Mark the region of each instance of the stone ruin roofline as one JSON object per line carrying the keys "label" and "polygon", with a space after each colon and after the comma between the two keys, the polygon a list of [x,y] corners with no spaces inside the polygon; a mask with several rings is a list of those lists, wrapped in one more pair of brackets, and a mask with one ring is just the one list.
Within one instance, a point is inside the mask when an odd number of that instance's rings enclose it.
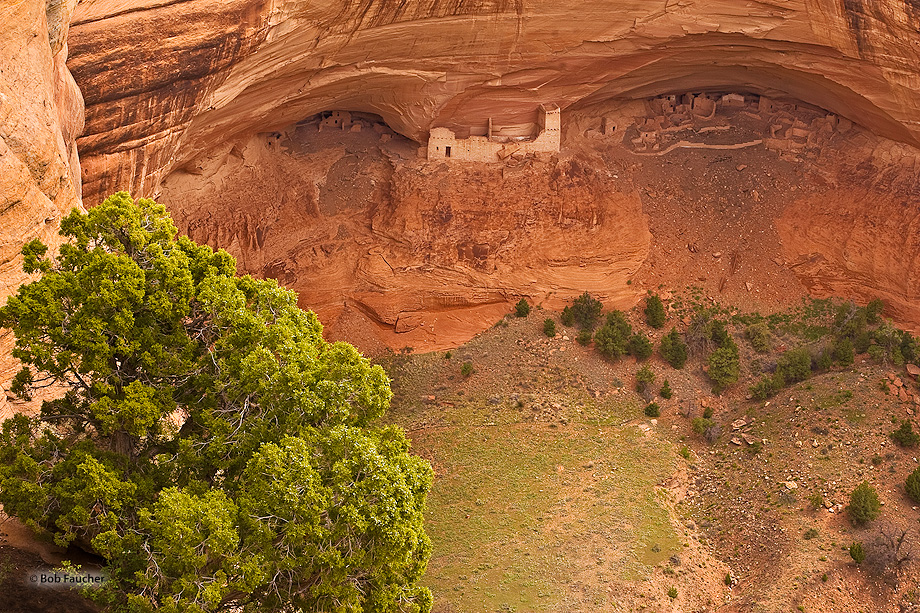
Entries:
{"label": "stone ruin roofline", "polygon": [[561,134],[561,108],[555,103],[545,103],[538,106],[538,124],[541,128],[535,138],[520,140],[510,137],[501,138],[493,137],[492,119],[488,120],[486,136],[471,136],[465,139],[458,139],[453,131],[445,127],[431,128],[426,155],[429,160],[452,160],[487,162],[500,162],[510,158],[519,159],[530,153],[556,153],[560,150]]}

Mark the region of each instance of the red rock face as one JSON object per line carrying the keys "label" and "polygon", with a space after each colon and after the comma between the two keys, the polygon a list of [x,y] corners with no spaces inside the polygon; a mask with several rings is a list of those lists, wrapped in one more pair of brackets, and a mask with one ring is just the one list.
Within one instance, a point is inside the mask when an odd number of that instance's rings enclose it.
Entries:
{"label": "red rock face", "polygon": [[[611,196],[585,175],[572,185],[550,178],[569,162],[540,163],[526,177],[498,176],[496,168],[443,172],[380,161],[373,169],[351,168],[340,154],[314,177],[271,157],[283,175],[256,168],[263,156],[229,154],[230,146],[328,110],[376,113],[396,132],[423,144],[431,126],[446,126],[462,138],[482,131],[490,118],[503,136],[532,135],[539,103],[559,103],[570,147],[589,133],[565,123],[581,110],[668,93],[710,91],[764,94],[775,100],[800,100],[853,121],[870,133],[915,147],[920,141],[920,51],[917,14],[911,3],[815,0],[740,4],[732,0],[659,6],[633,0],[493,2],[228,1],[92,0],[80,3],[72,24],[70,66],[87,97],[87,128],[79,143],[83,160],[84,194],[90,206],[117,189],[164,198],[196,239],[230,248],[246,271],[277,278],[301,292],[302,300],[342,326],[348,318],[366,319],[414,347],[454,341],[492,322],[512,296],[562,296],[593,288],[618,305],[628,302],[624,282],[648,254],[648,232],[629,188]],[[835,175],[826,194],[794,197],[774,229],[799,283],[817,296],[833,293],[864,300],[879,294],[903,324],[918,322],[916,247],[910,231],[917,195],[909,187],[894,195],[877,184],[851,184]],[[359,182],[362,175],[378,177],[372,189],[341,190],[342,202],[322,199],[324,181]],[[226,176],[207,166],[209,160],[228,155],[244,160],[236,175]],[[606,232],[616,218],[616,241],[582,243],[579,236]],[[876,182],[891,161],[872,158]],[[730,275],[716,274],[716,291],[731,285]],[[579,255],[587,255],[586,266],[570,266]],[[750,279],[745,293],[756,293],[757,279]],[[271,176],[282,192],[264,188]],[[869,156],[871,149],[857,144],[853,150]],[[411,146],[402,158],[415,158]],[[666,254],[652,251],[656,263]]]}
{"label": "red rock face", "polygon": [[538,103],[555,102],[564,107],[620,97],[641,98],[665,92],[707,89],[747,91],[803,100],[859,122],[872,131],[905,142],[920,143],[920,64],[916,12],[911,3],[814,0],[743,5],[731,0],[661,6],[630,0],[559,2],[554,0],[445,2],[440,0],[406,3],[328,0],[309,2],[251,0],[167,2],[163,0],[94,0],[80,3],[74,18],[70,66],[87,96],[89,126],[81,142],[87,198],[90,205],[118,188],[152,196],[163,176],[233,136],[278,128],[321,111],[337,109],[376,112],[395,130],[421,143],[431,126],[446,126],[462,134],[491,118],[511,135],[531,132]]}
{"label": "red rock face", "polygon": [[[31,0],[5,4],[0,27],[0,303],[25,280],[20,252],[24,243],[37,237],[53,248],[59,243],[57,229],[60,218],[72,208],[80,206],[80,176],[75,139],[83,127],[83,100],[66,66],[68,22],[76,0],[49,2]],[[6,381],[16,368],[10,359],[0,359],[0,381]],[[12,343],[11,334],[0,339],[0,355],[7,355]]]}
{"label": "red rock face", "polygon": [[646,258],[651,238],[637,193],[628,185],[619,186],[589,164],[558,160],[532,161],[517,167],[432,165],[416,159],[414,143],[366,128],[360,132],[318,132],[315,122],[279,138],[260,135],[201,162],[195,174],[175,173],[165,181],[161,200],[170,208],[179,227],[197,241],[228,248],[244,271],[273,278],[299,293],[301,305],[316,310],[335,338],[345,335],[369,349],[381,344],[396,348],[434,349],[452,346],[493,325],[522,296],[551,308],[561,308],[566,301],[588,289],[611,307],[633,305],[639,291],[626,283]]}

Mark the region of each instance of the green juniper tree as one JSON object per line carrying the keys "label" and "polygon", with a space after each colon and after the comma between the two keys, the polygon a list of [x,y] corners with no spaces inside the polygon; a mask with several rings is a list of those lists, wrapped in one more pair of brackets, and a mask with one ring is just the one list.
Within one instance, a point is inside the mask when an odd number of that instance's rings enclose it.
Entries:
{"label": "green juniper tree", "polygon": [[5,422],[0,435],[0,499],[6,512],[53,536],[59,545],[74,543],[104,556],[110,579],[91,595],[109,611],[142,612],[283,611],[428,612],[432,604],[429,591],[417,585],[430,556],[430,542],[423,529],[423,511],[432,476],[429,464],[411,454],[402,430],[377,423],[392,397],[386,375],[348,344],[324,342],[316,315],[298,309],[295,295],[272,282],[237,276],[231,256],[181,238],[161,205],[120,192],[86,214],[74,211],[61,222],[61,234],[68,238],[55,259],[45,258],[47,248],[36,240],[24,246],[24,269],[43,277],[22,287],[0,311],[0,324],[16,332],[15,356],[25,365],[12,386],[21,397],[40,386],[56,386],[61,392],[43,403],[38,417],[18,416]]}

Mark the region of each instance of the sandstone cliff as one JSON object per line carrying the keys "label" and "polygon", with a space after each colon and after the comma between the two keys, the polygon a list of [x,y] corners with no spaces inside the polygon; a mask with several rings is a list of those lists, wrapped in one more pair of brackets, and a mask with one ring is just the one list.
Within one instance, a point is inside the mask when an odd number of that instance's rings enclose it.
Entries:
{"label": "sandstone cliff", "polygon": [[[77,0],[27,1],[5,3],[0,31],[0,177],[0,302],[12,293],[24,279],[19,253],[24,243],[37,237],[53,247],[58,244],[57,230],[60,217],[74,207],[80,207],[80,171],[75,140],[83,129],[83,99],[66,66],[68,25]],[[8,354],[12,340],[7,334],[0,343],[0,354]],[[0,372],[0,381],[6,380],[9,366],[4,360]]]}
{"label": "sandstone cliff", "polygon": [[87,97],[88,132],[80,141],[88,204],[119,188],[141,195],[154,195],[164,175],[236,134],[274,129],[327,109],[377,112],[394,130],[421,142],[432,125],[444,125],[462,133],[492,118],[510,134],[530,131],[538,102],[554,101],[564,107],[616,97],[639,98],[666,92],[707,89],[748,91],[800,99],[848,117],[876,132],[904,142],[920,143],[920,57],[917,3],[898,0],[804,0],[739,3],[729,0],[652,3],[630,0],[585,0],[561,3],[551,0],[428,0],[410,3],[382,1],[204,0],[90,0],[80,3],[73,21],[71,66]]}

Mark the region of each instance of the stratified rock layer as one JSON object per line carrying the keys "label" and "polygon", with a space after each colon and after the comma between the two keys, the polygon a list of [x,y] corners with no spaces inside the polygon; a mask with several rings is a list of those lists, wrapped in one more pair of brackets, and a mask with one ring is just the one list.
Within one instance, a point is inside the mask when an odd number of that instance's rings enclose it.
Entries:
{"label": "stratified rock layer", "polygon": [[[0,177],[0,304],[25,280],[20,252],[24,243],[37,237],[53,248],[59,243],[57,230],[60,217],[74,207],[80,207],[80,173],[75,140],[83,128],[83,100],[66,66],[68,25],[76,0],[52,1],[27,0],[4,5],[0,31]],[[0,360],[0,381],[6,380],[13,365],[10,360]],[[0,342],[0,355],[7,355],[13,339],[7,333]]]}
{"label": "stratified rock layer", "polygon": [[525,163],[517,167],[432,165],[413,160],[416,146],[377,124],[375,132],[365,121],[361,132],[319,132],[315,121],[283,136],[259,135],[224,150],[165,180],[161,200],[170,208],[179,227],[197,241],[227,248],[245,272],[271,277],[299,293],[301,305],[315,310],[336,338],[356,318],[364,322],[364,332],[348,338],[370,348],[379,343],[395,348],[433,349],[452,346],[493,325],[521,296],[554,309],[588,289],[610,306],[629,307],[637,300],[638,290],[627,283],[646,258],[651,237],[637,192],[584,162],[549,159]]}
{"label": "stratified rock layer", "polygon": [[736,90],[799,99],[850,118],[877,133],[905,142],[920,143],[920,49],[917,45],[920,8],[911,0],[804,0],[739,3],[733,0],[651,3],[634,0],[515,0],[335,1],[203,0],[91,0],[81,3],[74,18],[71,67],[88,98],[88,131],[80,142],[89,204],[120,188],[141,195],[154,195],[164,175],[235,135],[275,129],[321,111],[336,109],[376,112],[395,130],[421,143],[432,126],[447,126],[463,137],[470,128],[481,129],[489,118],[508,135],[531,132],[539,102],[555,102],[564,107],[618,97],[641,98],[671,91]]}

